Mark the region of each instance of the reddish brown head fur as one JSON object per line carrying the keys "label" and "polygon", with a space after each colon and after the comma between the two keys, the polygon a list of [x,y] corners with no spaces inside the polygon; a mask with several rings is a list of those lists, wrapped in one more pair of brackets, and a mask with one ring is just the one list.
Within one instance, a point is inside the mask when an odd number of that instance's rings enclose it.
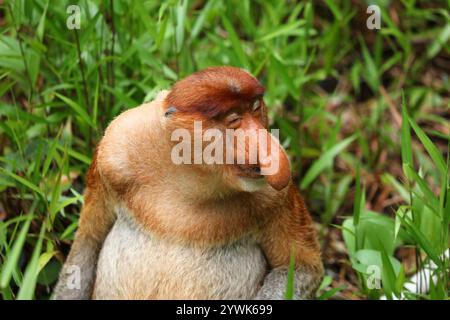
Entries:
{"label": "reddish brown head fur", "polygon": [[168,105],[175,107],[178,110],[184,112],[198,112],[207,117],[213,117],[226,112],[232,108],[236,107],[244,101],[251,101],[264,95],[264,87],[252,76],[247,72],[239,68],[227,66],[211,67],[195,73],[176,83],[167,98]]}

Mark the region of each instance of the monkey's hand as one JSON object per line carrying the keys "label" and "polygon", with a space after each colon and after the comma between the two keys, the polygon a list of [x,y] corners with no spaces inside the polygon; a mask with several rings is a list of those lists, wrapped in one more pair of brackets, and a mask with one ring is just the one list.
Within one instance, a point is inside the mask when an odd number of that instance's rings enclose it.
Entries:
{"label": "monkey's hand", "polygon": [[115,220],[115,216],[108,208],[104,188],[98,172],[97,166],[96,155],[95,155],[88,174],[88,185],[84,199],[85,199],[79,222],[79,226],[70,252],[60,274],[59,280],[54,290],[52,299],[59,300],[78,300],[91,299],[95,281],[96,266],[98,258],[103,242],[112,226]]}
{"label": "monkey's hand", "polygon": [[[279,267],[271,270],[264,280],[263,285],[258,292],[255,299],[260,300],[282,300],[286,298],[285,296],[287,287],[288,277],[288,267]],[[293,299],[302,300],[310,299],[314,298],[315,291],[320,283],[320,277],[317,277],[314,273],[310,273],[305,270],[295,270],[293,280]]]}
{"label": "monkey's hand", "polygon": [[[280,267],[271,270],[264,280],[263,286],[260,289],[255,298],[257,300],[284,300],[287,287],[288,275],[288,267]],[[293,299],[300,300],[305,300],[314,298],[315,291],[320,283],[321,277],[314,272],[309,272],[306,270],[296,270],[293,278],[294,282],[293,287]]]}
{"label": "monkey's hand", "polygon": [[53,300],[86,300],[91,298],[95,277],[95,268],[99,250],[97,243],[82,234],[78,234],[73,245],[67,260],[63,267],[59,277],[59,280],[54,290],[52,297]]}

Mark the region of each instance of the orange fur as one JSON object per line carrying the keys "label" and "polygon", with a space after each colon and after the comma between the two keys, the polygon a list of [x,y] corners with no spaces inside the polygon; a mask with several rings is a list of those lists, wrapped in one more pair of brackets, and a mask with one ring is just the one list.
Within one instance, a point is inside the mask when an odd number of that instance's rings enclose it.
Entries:
{"label": "orange fur", "polygon": [[[249,192],[236,187],[236,165],[176,165],[171,161],[170,152],[174,144],[170,139],[171,132],[177,128],[186,128],[191,131],[195,120],[201,120],[204,124],[204,130],[212,127],[224,130],[227,126],[222,119],[228,112],[236,110],[243,115],[241,127],[264,129],[268,124],[266,107],[262,100],[264,89],[253,76],[242,70],[230,67],[208,68],[178,82],[170,93],[164,93],[151,103],[126,111],[111,123],[98,147],[88,174],[87,189],[76,240],[71,255],[75,257],[78,251],[83,250],[84,241],[94,247],[93,254],[98,251],[115,221],[117,209],[124,208],[141,229],[168,241],[205,248],[214,248],[246,238],[252,239],[260,245],[269,264],[273,268],[289,266],[291,252],[295,253],[296,268],[307,268],[319,278],[322,271],[319,246],[310,216],[297,189],[290,180],[289,162],[280,145],[275,146],[282,151],[281,167],[274,177],[267,178],[268,185],[255,192]],[[261,99],[261,111],[253,112],[248,110],[256,99]],[[178,112],[165,117],[168,106],[174,106]]]}
{"label": "orange fur", "polygon": [[295,254],[295,263],[298,268],[306,267],[319,274],[323,272],[322,268],[319,245],[316,237],[316,233],[304,202],[295,186],[291,183],[283,210],[280,211],[279,215],[271,217],[270,221],[266,224],[261,233],[261,244],[268,260],[272,267],[276,267],[285,266],[289,264],[291,254]]}
{"label": "orange fur", "polygon": [[79,231],[78,236],[82,236],[93,239],[96,241],[103,241],[109,231],[111,226],[114,221],[114,217],[111,212],[111,209],[107,206],[109,196],[101,179],[97,166],[97,152],[95,152],[87,177],[87,188],[84,197],[84,204],[79,223]]}
{"label": "orange fur", "polygon": [[208,68],[202,71],[196,73],[176,83],[167,98],[168,104],[184,112],[193,112],[200,113],[208,117],[214,117],[227,111],[234,107],[238,106],[244,101],[250,101],[262,96],[264,93],[264,87],[260,85],[258,81],[246,71],[238,68],[224,66],[220,67]]}
{"label": "orange fur", "polygon": [[[215,189],[211,195],[207,192],[214,177],[209,168],[193,165],[175,166],[169,158],[171,144],[164,141],[172,130],[178,127],[192,128],[193,120],[201,120],[206,124],[204,129],[216,125],[204,115],[193,113],[178,115],[164,127],[159,129],[155,124],[154,133],[160,135],[155,139],[140,135],[141,130],[129,128],[127,140],[134,141],[129,145],[120,145],[128,156],[128,171],[125,175],[105,160],[102,155],[116,153],[110,148],[116,148],[115,141],[104,141],[98,149],[104,153],[100,156],[100,162],[102,173],[114,193],[117,202],[123,201],[133,214],[136,219],[145,229],[149,229],[163,237],[210,246],[231,242],[245,234],[251,234],[263,240],[263,247],[271,264],[277,266],[288,264],[292,245],[294,245],[298,263],[313,266],[320,265],[320,256],[314,230],[308,212],[296,188],[292,184],[280,192],[270,189],[254,193],[241,192],[230,190],[224,185],[221,193],[215,193],[220,187],[220,174],[216,175]],[[185,178],[192,181],[187,187],[189,193],[196,189],[193,201],[184,207],[170,207],[170,195],[158,193],[161,184],[173,185],[173,197],[177,195],[185,185],[172,181],[167,181],[164,173],[160,168],[172,172],[179,172],[180,177],[187,172],[191,171]],[[128,111],[130,124],[140,129],[144,121],[152,116],[150,108],[160,108],[158,115],[162,115],[169,105],[182,95],[176,91],[172,91],[158,106],[146,106]],[[95,156],[88,177],[87,207],[92,196],[96,205],[103,203],[106,192],[99,188],[97,168],[98,160]],[[109,224],[110,218],[97,217],[93,211],[91,217],[84,213],[80,222],[80,229],[96,230]],[[113,136],[123,134],[125,116],[112,123],[110,130]],[[185,94],[184,84],[190,85],[200,80],[180,81],[174,88]],[[242,86],[252,83],[250,75],[243,71],[239,71],[239,76],[245,73],[246,81]],[[160,206],[166,206],[165,214],[158,214]],[[223,168],[214,167],[214,170],[227,170]],[[203,190],[206,195],[200,195]],[[92,221],[91,227],[87,221]],[[208,77],[215,75],[211,72]],[[245,92],[252,91],[247,88]]]}

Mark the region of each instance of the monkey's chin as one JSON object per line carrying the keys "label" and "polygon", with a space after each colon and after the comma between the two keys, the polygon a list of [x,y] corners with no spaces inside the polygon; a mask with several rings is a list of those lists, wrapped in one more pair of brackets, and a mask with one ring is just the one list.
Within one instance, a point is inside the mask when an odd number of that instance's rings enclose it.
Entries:
{"label": "monkey's chin", "polygon": [[267,186],[267,182],[266,180],[263,176],[260,178],[255,178],[239,177],[237,183],[238,181],[238,186],[240,190],[247,192],[254,192],[259,191],[263,189]]}

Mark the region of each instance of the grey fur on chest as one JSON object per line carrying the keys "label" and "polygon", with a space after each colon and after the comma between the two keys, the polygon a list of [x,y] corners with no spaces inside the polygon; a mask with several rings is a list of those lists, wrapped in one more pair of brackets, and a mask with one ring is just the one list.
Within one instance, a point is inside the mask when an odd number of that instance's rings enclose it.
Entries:
{"label": "grey fur on chest", "polygon": [[174,243],[138,229],[134,222],[120,215],[114,226],[103,245],[98,262],[93,297],[97,299],[250,299],[254,297],[261,286],[267,267],[262,251],[256,243],[246,239],[227,246],[212,248],[201,248],[186,244]]}

